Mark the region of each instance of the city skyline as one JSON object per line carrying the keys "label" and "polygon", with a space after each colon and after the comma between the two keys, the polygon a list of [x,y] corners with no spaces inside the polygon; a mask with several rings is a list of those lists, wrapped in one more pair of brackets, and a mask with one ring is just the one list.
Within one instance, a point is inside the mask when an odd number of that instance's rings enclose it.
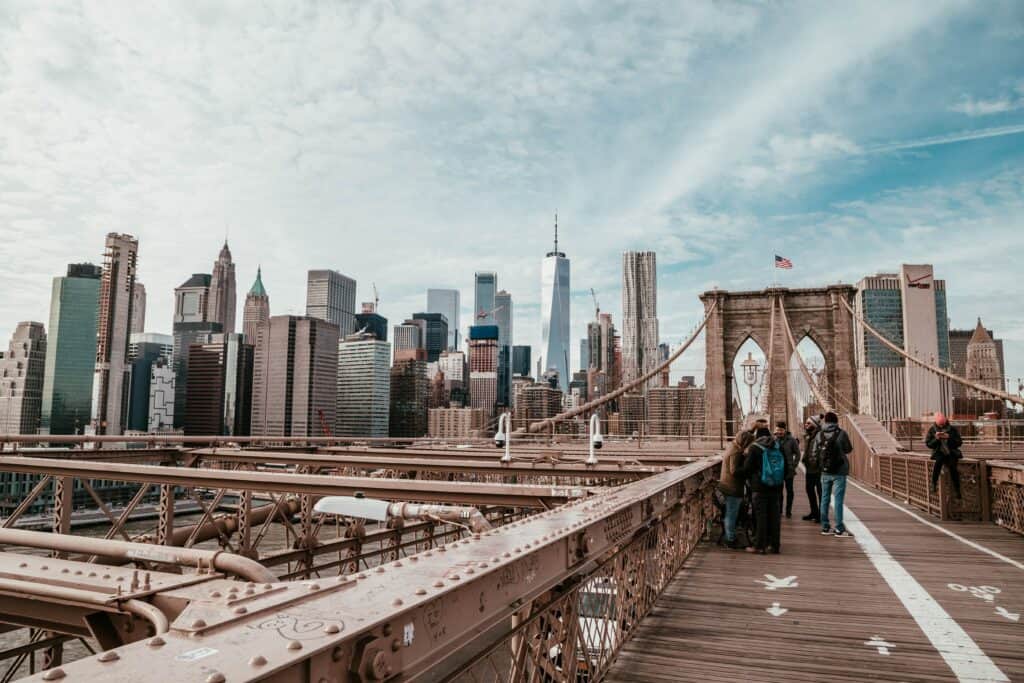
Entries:
{"label": "city skyline", "polygon": [[[491,21],[492,7],[457,11],[380,10],[380,31],[351,35],[352,56],[379,40],[375,56],[310,62],[307,50],[335,54],[318,40],[364,16],[358,7],[299,17],[274,48],[244,37],[237,53],[233,31],[240,27],[255,35],[277,21],[262,10],[209,16],[186,14],[178,23],[131,7],[117,17],[87,9],[72,25],[60,21],[58,5],[0,14],[0,57],[11,69],[3,75],[0,106],[12,144],[0,148],[0,186],[11,188],[0,207],[0,224],[11,267],[0,278],[10,296],[0,303],[0,337],[8,338],[19,320],[45,321],[50,282],[69,262],[100,261],[102,236],[109,230],[134,234],[143,246],[139,276],[148,293],[147,331],[168,333],[172,289],[192,272],[206,272],[226,230],[241,280],[249,284],[261,262],[276,314],[303,314],[306,269],[335,268],[358,280],[360,301],[377,282],[383,315],[394,322],[420,310],[426,287],[459,288],[465,331],[474,270],[495,270],[516,301],[516,342],[540,338],[537,254],[548,245],[548,217],[557,206],[563,217],[563,241],[574,262],[571,338],[580,338],[590,317],[589,287],[618,319],[620,252],[648,248],[660,254],[659,313],[663,339],[676,344],[701,316],[696,294],[709,288],[756,289],[771,283],[770,258],[777,252],[794,262],[794,270],[779,274],[782,285],[811,286],[841,278],[846,282],[905,263],[932,263],[949,283],[951,324],[967,328],[979,315],[1005,339],[1008,377],[1024,376],[1024,318],[1004,301],[996,279],[1014,274],[991,258],[992,243],[1011,253],[1024,246],[1018,218],[1024,211],[1024,108],[1013,28],[1023,25],[1020,6],[996,3],[988,7],[909,2],[896,9],[867,3],[838,8],[826,17],[808,9],[782,13],[756,5],[658,8],[653,16],[594,7],[587,13],[517,2],[503,21]],[[435,28],[440,45],[458,45],[466,60],[426,59],[410,63],[396,36],[417,25]],[[579,38],[605,25],[616,38],[596,45]],[[33,259],[14,259],[14,245],[45,244]],[[524,25],[535,26],[537,51],[520,42]],[[840,264],[821,257],[822,241],[844,254]],[[955,237],[969,230],[988,238],[963,245]],[[171,44],[176,54],[208,54],[207,58],[164,59]],[[489,27],[466,44],[467,25]],[[105,139],[132,140],[114,154]],[[875,19],[883,9],[891,21],[879,32]],[[309,72],[311,80],[293,84],[290,73]],[[117,50],[118,43],[136,49],[130,60]],[[411,40],[421,46],[426,33],[414,28]],[[58,110],[74,123],[68,136]],[[129,131],[150,129],[144,143]],[[234,112],[230,123],[210,111]],[[75,80],[60,77],[75,64]],[[199,84],[201,99],[184,84]]]}

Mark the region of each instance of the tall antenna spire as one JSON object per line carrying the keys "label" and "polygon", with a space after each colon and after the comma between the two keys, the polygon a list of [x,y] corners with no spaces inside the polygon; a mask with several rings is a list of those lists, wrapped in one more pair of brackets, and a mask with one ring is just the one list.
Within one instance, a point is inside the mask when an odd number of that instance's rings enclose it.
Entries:
{"label": "tall antenna spire", "polygon": [[554,224],[554,252],[558,253],[558,232],[557,213],[557,209],[555,213]]}

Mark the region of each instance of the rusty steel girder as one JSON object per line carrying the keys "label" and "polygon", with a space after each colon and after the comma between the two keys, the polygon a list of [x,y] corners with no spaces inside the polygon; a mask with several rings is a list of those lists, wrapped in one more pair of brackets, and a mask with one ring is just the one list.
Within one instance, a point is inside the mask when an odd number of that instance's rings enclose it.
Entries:
{"label": "rusty steel girder", "polygon": [[358,492],[387,500],[433,502],[455,502],[472,505],[499,505],[508,507],[549,508],[569,500],[587,496],[588,488],[572,486],[535,486],[511,484],[459,482],[457,486],[450,482],[367,478],[235,470],[230,471],[86,461],[67,461],[19,457],[0,457],[0,472],[16,472],[36,475],[86,479],[99,479],[138,482],[170,486],[200,487],[249,491],[270,491],[315,496],[338,495],[353,495]]}
{"label": "rusty steel girder", "polygon": [[634,480],[662,471],[665,467],[652,467],[617,461],[588,466],[580,462],[538,461],[514,461],[508,464],[499,462],[492,451],[490,460],[481,459],[477,461],[442,457],[443,451],[433,455],[380,457],[375,452],[354,454],[350,453],[329,455],[211,448],[193,450],[191,454],[198,457],[194,465],[206,462],[226,462],[252,464],[276,464],[301,466],[316,469],[334,469],[343,468],[368,471],[383,469],[402,471],[417,471],[456,474],[468,473],[485,475],[567,477],[594,479]]}
{"label": "rusty steel girder", "polygon": [[[523,520],[357,574],[313,580],[257,585],[219,579],[163,591],[153,601],[184,606],[165,635],[115,649],[113,657],[92,657],[37,676],[36,680],[93,680],[116,681],[174,680],[229,681],[412,680],[453,670],[507,639],[518,624],[532,621],[532,603],[583,577],[654,528],[687,526],[689,539],[704,528],[719,458],[711,458],[566,503]],[[658,554],[680,544],[681,535],[665,532],[653,550]],[[659,568],[658,588],[678,564],[670,562]]]}

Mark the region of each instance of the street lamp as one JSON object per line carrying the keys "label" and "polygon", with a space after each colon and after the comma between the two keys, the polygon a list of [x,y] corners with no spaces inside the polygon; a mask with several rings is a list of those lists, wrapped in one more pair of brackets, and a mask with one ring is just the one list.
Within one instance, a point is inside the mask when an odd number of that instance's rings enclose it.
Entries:
{"label": "street lamp", "polygon": [[595,449],[600,449],[603,444],[603,439],[600,429],[600,417],[597,413],[593,413],[590,420],[589,428],[589,455],[585,462],[586,466],[596,466],[598,462],[597,458],[595,454]]}
{"label": "street lamp", "polygon": [[501,463],[506,464],[510,463],[512,459],[510,451],[511,433],[511,412],[503,412],[499,418],[497,429],[494,439],[495,447],[500,448],[504,447],[504,454],[500,460]]}
{"label": "street lamp", "polygon": [[752,356],[752,352],[748,352],[748,357],[740,363],[743,374],[743,381],[748,386],[749,396],[749,410],[753,413],[753,387],[757,382],[760,365]]}

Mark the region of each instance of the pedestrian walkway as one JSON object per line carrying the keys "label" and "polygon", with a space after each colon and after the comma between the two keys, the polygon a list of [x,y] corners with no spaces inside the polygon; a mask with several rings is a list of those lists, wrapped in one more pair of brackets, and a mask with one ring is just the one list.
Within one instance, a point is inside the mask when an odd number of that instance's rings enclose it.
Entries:
{"label": "pedestrian walkway", "polygon": [[1024,538],[989,523],[939,523],[851,482],[847,491],[847,526],[855,538],[822,537],[817,524],[798,519],[808,511],[801,480],[793,519],[782,519],[782,554],[764,556],[726,550],[709,543],[695,553],[624,648],[607,680],[624,682],[727,681],[1024,681]]}

